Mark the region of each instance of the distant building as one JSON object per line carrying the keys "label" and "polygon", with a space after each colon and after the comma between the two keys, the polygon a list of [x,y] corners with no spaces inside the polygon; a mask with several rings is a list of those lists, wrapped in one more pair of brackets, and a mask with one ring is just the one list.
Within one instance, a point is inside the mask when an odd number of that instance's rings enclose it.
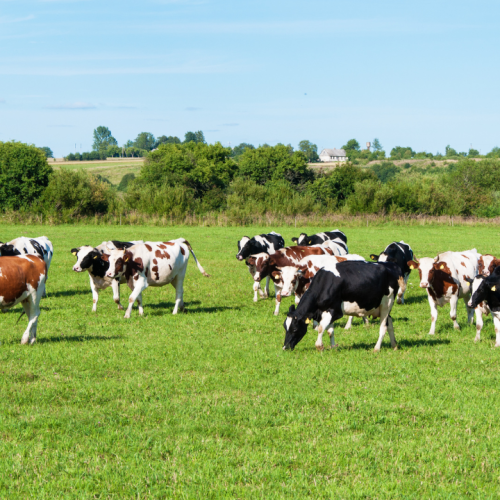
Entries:
{"label": "distant building", "polygon": [[338,161],[340,162],[349,160],[344,149],[338,149],[332,148],[334,149],[323,149],[319,156],[321,162],[333,162]]}

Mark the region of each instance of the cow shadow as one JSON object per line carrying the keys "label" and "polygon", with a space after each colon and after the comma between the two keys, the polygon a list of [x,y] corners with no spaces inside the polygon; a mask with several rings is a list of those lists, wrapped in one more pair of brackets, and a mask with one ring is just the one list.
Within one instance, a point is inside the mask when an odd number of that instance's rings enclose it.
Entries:
{"label": "cow shadow", "polygon": [[[76,290],[54,291],[56,292],[49,291],[47,294],[47,298],[60,297],[70,297],[78,295],[91,295],[92,293],[90,289],[88,290]],[[43,303],[44,298],[41,303]]]}
{"label": "cow shadow", "polygon": [[403,304],[395,304],[399,307],[405,307],[406,305],[422,303],[423,302],[428,302],[428,300],[427,295],[424,296],[420,295],[419,296],[415,296],[405,297],[405,303]]}
{"label": "cow shadow", "polygon": [[60,335],[62,336],[49,336],[37,337],[37,343],[43,344],[44,343],[70,342],[76,342],[99,341],[105,341],[112,340],[123,339],[123,336],[115,335],[111,336],[93,335],[78,335],[66,336]]}
{"label": "cow shadow", "polygon": [[[197,300],[196,302],[185,304],[185,308],[183,312],[179,312],[178,314],[203,313],[209,313],[220,312],[228,310],[232,310],[234,311],[241,310],[241,306],[231,306],[233,307],[225,306],[203,307],[191,307],[191,304],[201,304]],[[159,316],[167,314],[171,314],[174,307],[176,303],[169,303],[161,302],[163,303],[156,304],[149,306],[145,306],[145,315],[146,313],[146,307],[154,310],[148,313],[152,316]]]}
{"label": "cow shadow", "polygon": [[[399,349],[411,348],[425,346],[449,345],[452,342],[448,339],[396,339],[397,343]],[[351,349],[362,350],[373,350],[375,346],[375,343],[370,343],[361,342],[346,346],[340,346],[340,349],[351,350]],[[382,349],[386,347],[390,350],[390,343],[386,346],[384,342]]]}

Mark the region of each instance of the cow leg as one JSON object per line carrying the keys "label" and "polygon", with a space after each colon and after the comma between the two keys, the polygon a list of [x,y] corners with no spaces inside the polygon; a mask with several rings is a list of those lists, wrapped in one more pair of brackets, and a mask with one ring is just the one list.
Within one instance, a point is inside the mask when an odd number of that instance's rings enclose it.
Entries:
{"label": "cow leg", "polygon": [[345,330],[347,330],[351,328],[353,320],[353,316],[348,316],[348,318],[347,322],[345,326]]}
{"label": "cow leg", "polygon": [[[332,314],[328,312],[323,312],[320,323],[317,327],[318,336],[317,340],[315,344],[317,350],[321,351],[324,350],[323,341],[323,336],[324,332],[330,328],[332,324]],[[333,327],[332,332],[330,338],[331,345],[334,345],[333,335]],[[330,336],[330,331],[329,334]]]}
{"label": "cow leg", "polygon": [[483,325],[483,321],[482,312],[480,307],[481,306],[477,307],[475,311],[476,319],[476,333],[475,342],[481,341],[480,340],[480,336]]}
{"label": "cow leg", "polygon": [[395,337],[392,318],[389,314],[388,319],[388,331],[390,338],[391,343],[391,347],[395,350],[397,350],[397,343]]}
{"label": "cow leg", "polygon": [[[28,318],[28,325],[23,335],[21,340],[21,344],[28,344],[33,345],[36,341],[36,335],[37,323],[40,312],[40,310],[35,298],[31,296],[21,302],[25,313]],[[40,294],[40,298],[43,293],[43,289]]]}
{"label": "cow leg", "polygon": [[407,282],[409,278],[409,273],[404,276],[403,275],[404,285],[404,289],[401,288],[401,286],[398,290],[398,294],[397,303],[400,304],[404,304],[404,295],[406,291],[406,288]]}
{"label": "cow leg", "polygon": [[453,295],[452,294],[450,301],[450,318],[452,319],[454,326],[454,328],[460,330],[460,326],[456,320],[457,316],[458,295],[458,293]]}
{"label": "cow leg", "polygon": [[267,276],[266,279],[265,289],[264,290],[262,296],[264,298],[268,298],[269,296],[269,292],[270,276]]}
{"label": "cow leg", "polygon": [[177,314],[179,308],[182,312],[184,310],[183,293],[183,284],[185,272],[185,268],[183,274],[178,274],[171,283],[174,287],[176,291],[176,299],[174,309],[172,314]]}
{"label": "cow leg", "polygon": [[495,329],[496,338],[495,347],[500,347],[500,318],[498,314],[499,313],[494,313],[492,312],[493,321]]}
{"label": "cow leg", "polygon": [[470,298],[470,294],[467,294],[467,295],[463,297],[464,302],[466,306],[468,319],[468,324],[471,325],[473,324],[474,310],[474,309],[469,307],[468,304],[468,302]]}
{"label": "cow leg", "polygon": [[276,305],[274,313],[275,316],[278,316],[280,307],[281,299],[281,287],[275,284],[276,303],[275,301],[275,303]]}
{"label": "cow leg", "polygon": [[332,326],[327,330],[330,337],[330,348],[332,349],[336,347],[337,347],[334,340],[334,327]]}
{"label": "cow leg", "polygon": [[431,327],[429,332],[430,336],[435,334],[436,320],[437,322],[438,313],[437,306],[434,300],[428,292],[428,300],[431,312]]}
{"label": "cow leg", "polygon": [[364,326],[367,327],[371,326],[370,325],[370,323],[368,317],[363,317]]}
{"label": "cow leg", "polygon": [[[124,318],[130,318],[133,305],[138,298],[142,293],[148,286],[146,278],[141,275],[138,280],[133,283],[128,283],[129,287],[134,289],[133,290],[129,298],[129,304],[126,311]],[[141,302],[142,304],[142,299]]]}
{"label": "cow leg", "polygon": [[92,278],[93,277],[89,275],[90,281],[90,285],[93,297],[93,303],[92,312],[96,312],[97,305],[98,299],[98,291],[96,286]]}
{"label": "cow leg", "polygon": [[124,309],[120,302],[120,294],[119,287],[120,285],[119,280],[115,279],[112,280],[112,284],[113,298],[115,303],[118,304],[118,308],[119,310],[123,310]]}
{"label": "cow leg", "polygon": [[258,301],[258,292],[262,293],[262,291],[260,288],[260,282],[254,282],[253,287],[254,294],[254,298],[253,301],[256,302]]}
{"label": "cow leg", "polygon": [[[374,349],[375,353],[376,352],[380,351],[384,336],[388,329],[389,317],[394,301],[394,292],[388,296],[383,297],[380,306],[380,321],[379,338]],[[391,338],[391,347],[396,347],[393,343],[393,338]]]}

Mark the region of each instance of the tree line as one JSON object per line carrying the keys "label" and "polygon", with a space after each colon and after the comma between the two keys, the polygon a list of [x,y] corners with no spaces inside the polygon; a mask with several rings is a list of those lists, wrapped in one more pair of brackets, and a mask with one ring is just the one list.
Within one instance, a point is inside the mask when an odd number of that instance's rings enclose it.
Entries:
{"label": "tree line", "polygon": [[500,159],[495,157],[478,160],[464,157],[445,166],[438,166],[433,162],[421,166],[409,163],[399,166],[390,161],[381,161],[369,166],[361,166],[345,162],[330,172],[310,168],[307,154],[288,145],[248,147],[235,159],[232,149],[221,144],[189,141],[162,144],[149,153],[138,176],[126,174],[119,186],[113,186],[106,178],[90,174],[86,170],[52,169],[41,149],[18,142],[0,143],[0,210],[46,215],[57,221],[70,222],[80,218],[134,213],[156,216],[182,217],[188,214],[204,214],[223,213],[236,220],[251,220],[252,216],[270,214],[297,215],[339,213],[350,214],[407,214],[500,216]]}

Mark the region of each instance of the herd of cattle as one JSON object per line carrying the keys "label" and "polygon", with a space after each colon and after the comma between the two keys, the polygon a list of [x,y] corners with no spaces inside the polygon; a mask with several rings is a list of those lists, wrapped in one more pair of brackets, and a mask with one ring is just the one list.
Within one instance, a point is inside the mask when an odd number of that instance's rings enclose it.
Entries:
{"label": "herd of cattle", "polygon": [[[496,336],[495,347],[500,347],[500,260],[491,255],[480,255],[476,249],[460,252],[444,252],[433,258],[416,259],[410,246],[402,241],[390,243],[379,255],[372,254],[370,258],[376,262],[368,262],[361,256],[348,253],[347,237],[341,230],[335,230],[309,236],[303,233],[292,240],[295,245],[286,247],[283,237],[275,232],[242,238],[238,243],[237,259],[245,262],[253,278],[254,301],[269,296],[269,283],[273,281],[276,293],[274,314],[278,315],[282,297],[295,296],[295,305],[290,306],[284,325],[286,334],[283,349],[293,349],[304,336],[311,321],[318,334],[316,349],[323,350],[323,332],[329,332],[331,348],[335,346],[333,323],[345,315],[349,316],[346,328],[350,328],[353,317],[362,317],[366,323],[369,316],[380,319],[379,337],[374,350],[380,350],[385,333],[389,333],[392,348],[397,348],[391,313],[394,303],[403,304],[407,281],[412,269],[419,269],[420,287],[426,289],[431,312],[430,335],[435,333],[438,307],[450,303],[450,315],[455,328],[459,328],[456,318],[458,299],[464,298],[470,324],[476,311],[476,341],[480,339],[484,314],[492,313]],[[70,250],[77,260],[72,269],[77,272],[88,271],[93,298],[93,312],[97,309],[98,292],[111,286],[114,300],[121,310],[119,284],[127,284],[131,290],[125,317],[129,319],[134,302],[138,303],[139,314],[143,315],[142,292],[149,286],[160,287],[170,283],[177,290],[173,314],[184,309],[183,286],[190,252],[203,276],[209,276],[198,261],[190,244],[182,238],[165,242],[107,241],[96,247],[83,246]],[[46,237],[30,238],[22,237],[0,245],[0,309],[4,310],[21,303],[28,318],[28,326],[21,340],[22,344],[35,343],[38,317],[53,253],[53,246]],[[264,290],[260,285],[265,278]]]}

